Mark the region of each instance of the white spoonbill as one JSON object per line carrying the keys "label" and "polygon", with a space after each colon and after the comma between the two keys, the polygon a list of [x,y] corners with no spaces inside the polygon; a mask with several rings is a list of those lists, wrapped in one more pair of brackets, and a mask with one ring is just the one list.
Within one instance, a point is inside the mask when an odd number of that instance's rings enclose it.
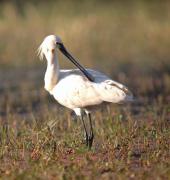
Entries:
{"label": "white spoonbill", "polygon": [[[45,79],[44,77],[45,84],[44,88],[62,105],[67,107],[74,111],[76,115],[80,117],[82,121],[85,132],[86,138],[86,146],[90,149],[92,145],[94,136],[92,124],[91,119],[91,112],[92,108],[106,102],[109,103],[118,103],[127,101],[131,101],[133,98],[132,93],[123,85],[115,81],[114,81],[104,74],[100,72],[90,69],[86,69],[77,62],[73,57],[66,49],[61,39],[57,36],[53,35],[49,35],[44,39],[42,43],[38,49],[38,53],[41,60],[45,56],[47,63],[47,68],[45,74]],[[57,48],[79,69],[60,70],[59,66],[57,52]],[[84,119],[85,113],[89,120],[89,128],[87,128]]]}

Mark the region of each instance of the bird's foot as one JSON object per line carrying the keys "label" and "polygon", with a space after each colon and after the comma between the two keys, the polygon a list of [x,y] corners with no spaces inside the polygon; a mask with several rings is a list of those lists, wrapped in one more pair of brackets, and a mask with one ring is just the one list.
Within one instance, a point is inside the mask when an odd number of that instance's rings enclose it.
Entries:
{"label": "bird's foot", "polygon": [[88,145],[89,151],[91,148],[93,143],[94,135],[92,133],[88,138]]}
{"label": "bird's foot", "polygon": [[85,138],[86,145],[90,151],[91,148],[93,143],[94,135],[92,134],[90,135],[86,135]]}

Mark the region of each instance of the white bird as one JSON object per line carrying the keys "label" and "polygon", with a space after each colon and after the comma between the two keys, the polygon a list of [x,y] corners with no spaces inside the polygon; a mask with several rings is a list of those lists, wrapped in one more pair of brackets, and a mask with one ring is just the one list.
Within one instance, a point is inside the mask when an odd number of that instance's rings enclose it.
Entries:
{"label": "white bird", "polygon": [[[100,72],[90,69],[86,69],[77,62],[66,49],[61,39],[57,36],[53,35],[49,35],[44,39],[42,43],[38,49],[38,54],[41,60],[45,56],[47,63],[47,67],[44,80],[45,84],[44,88],[62,105],[74,111],[76,115],[80,117],[82,121],[85,132],[86,138],[86,144],[90,150],[92,145],[94,136],[92,124],[91,119],[91,110],[95,107],[105,102],[110,103],[118,103],[128,101],[132,101],[133,97],[132,93],[123,85],[115,81],[114,81],[104,74]],[[57,52],[57,48],[79,69],[60,70],[59,66]],[[83,117],[85,113],[89,119],[89,130],[87,128]]]}

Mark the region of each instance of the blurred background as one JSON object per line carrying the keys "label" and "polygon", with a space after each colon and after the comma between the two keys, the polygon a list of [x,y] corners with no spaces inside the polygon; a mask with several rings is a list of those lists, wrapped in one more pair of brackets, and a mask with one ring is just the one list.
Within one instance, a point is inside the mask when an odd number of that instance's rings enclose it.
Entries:
{"label": "blurred background", "polygon": [[[0,111],[1,115],[14,111],[22,113],[29,110],[29,108],[34,109],[40,105],[42,101],[49,97],[43,88],[43,81],[46,64],[45,60],[42,62],[38,59],[36,50],[46,35],[53,34],[59,35],[70,52],[86,67],[96,69],[106,73],[114,79],[128,86],[138,99],[141,99],[147,102],[158,102],[167,104],[170,100],[170,9],[170,1],[162,0],[147,1],[143,0],[129,1],[103,0],[70,0],[42,1],[34,0],[28,1],[16,0],[10,1],[0,0],[0,98],[1,96]],[[60,64],[61,68],[75,68],[62,56],[59,52]]]}
{"label": "blurred background", "polygon": [[[0,179],[129,179],[170,179],[170,145],[170,44],[170,0],[43,0],[0,0]],[[58,105],[52,96],[44,90],[44,76],[46,68],[46,60],[40,61],[37,55],[37,49],[45,37],[50,34],[59,35],[70,53],[84,66],[104,72],[113,79],[125,85],[133,92],[135,99],[133,103],[103,107],[92,115],[94,125],[95,139],[92,151],[87,151],[82,141],[84,136],[81,130],[81,121],[74,121],[69,110]],[[75,68],[59,51],[59,58],[60,68]]]}

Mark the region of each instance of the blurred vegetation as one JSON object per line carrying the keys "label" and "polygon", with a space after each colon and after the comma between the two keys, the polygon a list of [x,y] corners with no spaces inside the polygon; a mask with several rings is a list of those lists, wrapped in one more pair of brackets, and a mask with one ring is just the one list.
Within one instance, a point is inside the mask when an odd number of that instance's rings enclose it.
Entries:
{"label": "blurred vegetation", "polygon": [[[0,8],[0,63],[1,67],[12,67],[35,66],[41,68],[42,62],[39,61],[35,51],[46,35],[53,34],[59,35],[70,52],[86,67],[93,68],[103,71],[114,78],[131,86],[139,94],[147,89],[149,96],[155,96],[155,90],[157,95],[163,92],[168,93],[170,89],[169,85],[170,61],[169,51],[170,43],[170,1],[152,1],[148,2],[144,1],[99,1],[95,0],[91,1],[71,1],[68,0],[64,1],[33,1],[2,1]],[[59,52],[61,67],[68,68],[74,68]],[[135,82],[131,82],[132,77]],[[142,87],[139,83],[143,82]]]}
{"label": "blurred vegetation", "polygon": [[[102,69],[103,67],[110,72],[115,67],[119,65],[128,64],[130,67],[134,65],[146,70],[157,70],[163,66],[169,70],[169,50],[170,42],[169,38],[170,32],[170,3],[165,1],[151,1],[149,4],[144,1],[129,1],[125,2],[109,1],[104,2],[102,1],[51,1],[47,3],[40,1],[34,1],[37,3],[25,2],[21,7],[20,11],[11,3],[6,2],[1,4],[0,33],[0,37],[1,41],[0,46],[0,64],[13,65],[29,64],[34,65],[38,63],[35,51],[40,43],[47,34],[57,34],[61,36],[63,41],[73,54],[77,56],[85,65]],[[61,61],[60,63],[68,66],[67,62]],[[20,4],[23,1],[12,1]]]}
{"label": "blurred vegetation", "polygon": [[[170,1],[160,0],[151,1],[141,0],[132,1],[90,0],[82,1],[74,0],[42,1],[0,0],[0,114],[0,178],[9,179],[93,179],[166,179],[170,178],[170,155],[169,151],[170,115],[170,57],[169,53],[170,41]],[[70,111],[57,105],[56,101],[43,89],[43,77],[46,66],[45,62],[38,61],[36,50],[45,36],[50,34],[59,35],[70,52],[85,66],[103,71],[116,80],[127,85],[135,95],[136,101],[130,105],[115,105],[102,109],[95,113],[93,117],[96,137],[93,149],[90,153],[84,148],[80,128],[80,122],[73,123]],[[59,53],[61,67],[66,68],[74,67]]]}

